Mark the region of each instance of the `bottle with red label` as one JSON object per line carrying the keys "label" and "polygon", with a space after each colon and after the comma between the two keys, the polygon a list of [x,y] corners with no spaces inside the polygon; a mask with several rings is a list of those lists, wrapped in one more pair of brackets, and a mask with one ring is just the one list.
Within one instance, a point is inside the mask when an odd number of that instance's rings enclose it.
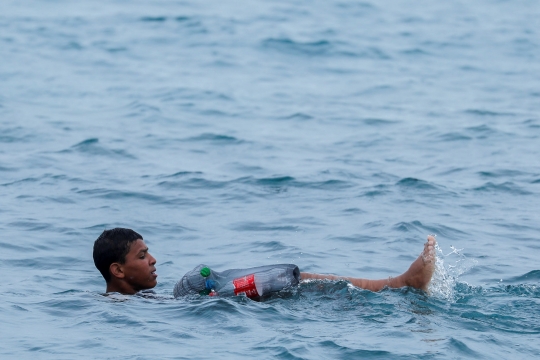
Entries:
{"label": "bottle with red label", "polygon": [[296,265],[288,264],[279,264],[245,269],[233,269],[220,272],[212,270],[207,265],[200,265],[190,272],[187,273],[176,285],[174,291],[174,296],[177,297],[197,293],[202,295],[217,296],[235,296],[244,295],[252,299],[258,299],[263,296],[297,285],[300,279],[300,271]]}

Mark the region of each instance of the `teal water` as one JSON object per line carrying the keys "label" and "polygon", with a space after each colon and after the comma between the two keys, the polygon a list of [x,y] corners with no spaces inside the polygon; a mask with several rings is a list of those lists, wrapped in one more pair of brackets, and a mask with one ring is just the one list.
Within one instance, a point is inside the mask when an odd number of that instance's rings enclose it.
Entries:
{"label": "teal water", "polygon": [[[374,2],[275,1],[239,3],[180,1],[4,1],[0,5],[0,230],[2,289],[0,296],[0,357],[5,358],[159,358],[163,359],[258,358],[310,359],[329,358],[539,358],[540,255],[538,202],[540,191],[540,41],[539,30],[540,7],[536,1]],[[277,263],[295,263],[304,271],[378,278],[401,273],[416,258],[428,233],[438,234],[440,267],[429,295],[406,288],[372,293],[338,283],[310,282],[261,304],[248,299],[172,298],[173,285],[183,274],[202,262],[221,270]],[[105,228],[130,227],[143,235],[158,263],[157,298],[102,296],[105,285],[91,258],[93,242]]]}

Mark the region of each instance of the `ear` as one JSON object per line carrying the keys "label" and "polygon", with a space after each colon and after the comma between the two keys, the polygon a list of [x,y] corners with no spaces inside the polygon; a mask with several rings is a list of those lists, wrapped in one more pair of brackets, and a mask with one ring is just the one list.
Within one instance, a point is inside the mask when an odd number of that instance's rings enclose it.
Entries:
{"label": "ear", "polygon": [[112,276],[116,277],[117,278],[124,278],[125,276],[122,265],[118,263],[115,262],[110,265],[109,270]]}

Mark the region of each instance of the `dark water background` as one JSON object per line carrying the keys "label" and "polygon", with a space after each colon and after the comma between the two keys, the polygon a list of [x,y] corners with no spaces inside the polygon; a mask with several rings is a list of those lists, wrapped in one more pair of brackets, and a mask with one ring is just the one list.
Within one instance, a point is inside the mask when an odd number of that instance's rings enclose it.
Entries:
{"label": "dark water background", "polygon": [[[296,359],[343,358],[540,358],[539,220],[540,168],[540,4],[536,1],[257,1],[232,3],[213,1],[1,1],[0,6],[0,230],[2,291],[0,295],[0,357],[5,358],[156,358],[160,359],[271,358]],[[291,262],[306,271],[381,278],[403,272],[420,251],[428,233],[438,234],[443,266],[430,295],[405,289],[374,293],[353,288],[344,283],[310,283],[263,304],[244,299],[171,299],[174,283],[201,261],[219,269]],[[158,299],[101,296],[105,285],[91,258],[93,241],[105,228],[129,226],[142,234],[158,262]]]}

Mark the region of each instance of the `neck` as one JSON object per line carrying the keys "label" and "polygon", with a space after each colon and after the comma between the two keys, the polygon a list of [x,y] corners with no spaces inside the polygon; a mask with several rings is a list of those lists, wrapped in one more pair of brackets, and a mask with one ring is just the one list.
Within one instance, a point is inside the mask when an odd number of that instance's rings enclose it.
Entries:
{"label": "neck", "polygon": [[126,295],[132,295],[138,292],[130,286],[124,282],[111,280],[111,281],[107,283],[106,291],[107,293],[112,292],[117,292]]}

